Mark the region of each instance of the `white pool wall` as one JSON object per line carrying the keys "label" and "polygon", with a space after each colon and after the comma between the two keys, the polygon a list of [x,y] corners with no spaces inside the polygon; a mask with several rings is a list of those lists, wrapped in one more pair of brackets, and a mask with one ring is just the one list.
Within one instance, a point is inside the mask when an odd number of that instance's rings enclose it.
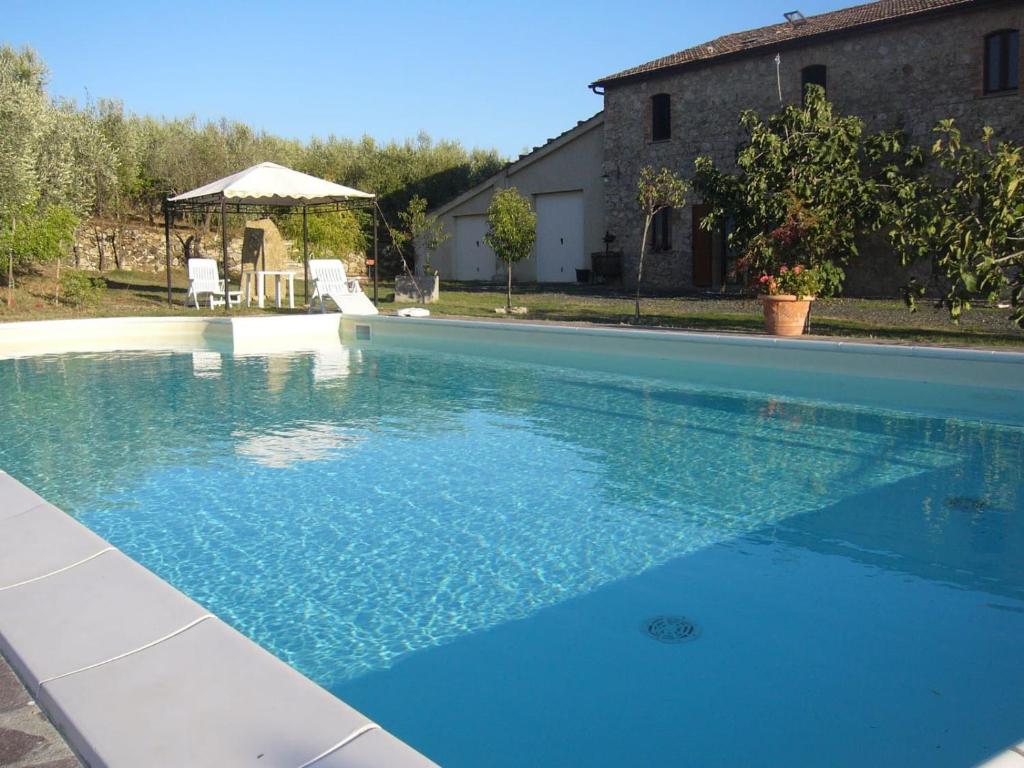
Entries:
{"label": "white pool wall", "polygon": [[[455,351],[497,359],[567,366],[618,374],[648,377],[708,388],[818,400],[1024,425],[1024,352],[858,342],[840,340],[701,333],[645,329],[565,326],[549,324],[381,317],[342,319],[342,343],[398,345],[422,350]],[[357,326],[369,328],[370,341],[360,341]]]}

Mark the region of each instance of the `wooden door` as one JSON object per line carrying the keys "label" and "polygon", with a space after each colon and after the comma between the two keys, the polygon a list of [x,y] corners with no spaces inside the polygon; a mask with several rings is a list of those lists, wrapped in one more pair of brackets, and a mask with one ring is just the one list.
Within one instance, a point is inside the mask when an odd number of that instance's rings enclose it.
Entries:
{"label": "wooden door", "polygon": [[701,227],[701,223],[710,210],[710,206],[702,204],[692,206],[692,282],[695,287],[710,287],[712,283],[712,233]]}

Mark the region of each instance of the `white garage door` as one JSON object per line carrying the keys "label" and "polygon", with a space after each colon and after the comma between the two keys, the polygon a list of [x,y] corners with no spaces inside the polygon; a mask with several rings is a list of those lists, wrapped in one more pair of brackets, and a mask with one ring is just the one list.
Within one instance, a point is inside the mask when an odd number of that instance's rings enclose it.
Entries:
{"label": "white garage door", "polygon": [[586,267],[583,240],[583,201],[582,192],[570,192],[539,195],[536,197],[537,235],[535,250],[537,261],[537,281],[542,282],[574,282],[576,278],[575,269]]}
{"label": "white garage door", "polygon": [[455,263],[454,276],[456,280],[477,281],[491,281],[497,270],[497,257],[485,241],[484,237],[488,230],[487,218],[483,215],[455,217]]}

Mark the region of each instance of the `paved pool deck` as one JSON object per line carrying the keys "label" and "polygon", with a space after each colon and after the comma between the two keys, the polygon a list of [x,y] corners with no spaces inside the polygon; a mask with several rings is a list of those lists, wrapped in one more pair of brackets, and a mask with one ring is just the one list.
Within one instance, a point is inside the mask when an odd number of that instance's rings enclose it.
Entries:
{"label": "paved pool deck", "polygon": [[[0,651],[26,689],[29,702],[9,680],[11,726],[3,747],[23,759],[46,745],[57,751],[60,744],[30,700],[35,700],[80,759],[91,768],[181,768],[264,766],[272,768],[429,768],[435,764],[244,636],[10,476],[0,470]],[[67,751],[40,765],[63,768]],[[16,765],[14,758],[0,757],[0,766]]]}

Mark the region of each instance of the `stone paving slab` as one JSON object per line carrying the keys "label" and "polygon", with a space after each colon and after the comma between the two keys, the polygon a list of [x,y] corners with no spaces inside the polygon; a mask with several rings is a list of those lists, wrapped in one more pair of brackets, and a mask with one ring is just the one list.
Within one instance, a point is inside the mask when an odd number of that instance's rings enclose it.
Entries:
{"label": "stone paving slab", "polygon": [[0,655],[0,766],[7,768],[80,768],[80,763],[53,726],[35,704],[12,670]]}
{"label": "stone paving slab", "polygon": [[[58,509],[47,503],[0,521],[0,590],[60,570],[109,548],[109,544]],[[11,489],[7,483],[0,491],[0,496],[6,497]]]}
{"label": "stone paving slab", "polygon": [[45,684],[39,700],[89,764],[156,768],[190,766],[298,768],[370,721],[217,619],[211,618],[164,642],[111,663]]}
{"label": "stone paving slab", "polygon": [[0,647],[33,695],[37,695],[40,681],[66,674],[135,650],[179,630],[208,612],[119,551],[110,551],[78,566],[16,588],[0,591]]}
{"label": "stone paving slab", "polygon": [[386,766],[400,766],[412,768],[427,768],[435,764],[389,733],[378,729],[364,733],[340,749],[312,763],[308,768],[380,768]]}
{"label": "stone paving slab", "polygon": [[25,509],[0,520],[0,650],[12,661],[66,741],[62,740],[5,663],[0,678],[0,733],[0,765],[12,768],[69,768],[78,764],[68,745],[92,768],[234,767],[281,768],[343,767],[422,768],[435,765],[368,719],[218,619],[55,507],[40,502],[9,476],[0,473],[0,509]]}

